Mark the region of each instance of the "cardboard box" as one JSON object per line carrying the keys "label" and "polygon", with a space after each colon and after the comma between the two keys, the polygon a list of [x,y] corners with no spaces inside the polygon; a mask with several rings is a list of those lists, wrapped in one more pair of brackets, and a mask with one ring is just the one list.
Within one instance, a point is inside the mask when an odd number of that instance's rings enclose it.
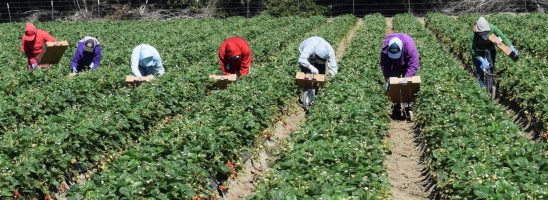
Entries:
{"label": "cardboard box", "polygon": [[229,86],[228,85],[238,80],[236,79],[238,78],[236,74],[231,74],[229,75],[209,75],[209,78],[212,79],[216,80],[216,81],[213,86],[218,88],[225,89]]}
{"label": "cardboard box", "polygon": [[68,42],[66,41],[61,41],[59,42],[47,42],[44,46],[43,52],[38,57],[38,64],[57,64],[60,60],[68,47]]}
{"label": "cardboard box", "polygon": [[140,84],[145,82],[149,82],[153,80],[155,78],[152,76],[148,76],[142,77],[142,80],[139,80],[139,78],[135,76],[131,75],[127,75],[126,78],[126,83],[131,84]]}
{"label": "cardboard box", "polygon": [[500,49],[506,54],[504,55],[511,56],[509,55],[513,52],[512,51],[509,47],[505,45],[499,37],[494,34],[490,34],[492,35],[489,35],[489,40],[492,42]]}
{"label": "cardboard box", "polygon": [[415,76],[408,78],[399,78],[393,77],[389,78],[389,89],[387,94],[391,102],[396,103],[405,103],[414,102],[415,93],[419,91],[421,81],[420,76]]}
{"label": "cardboard box", "polygon": [[322,87],[325,83],[326,78],[324,74],[306,74],[302,72],[297,72],[296,77],[295,77],[297,85],[301,88],[309,89],[310,88],[317,88]]}

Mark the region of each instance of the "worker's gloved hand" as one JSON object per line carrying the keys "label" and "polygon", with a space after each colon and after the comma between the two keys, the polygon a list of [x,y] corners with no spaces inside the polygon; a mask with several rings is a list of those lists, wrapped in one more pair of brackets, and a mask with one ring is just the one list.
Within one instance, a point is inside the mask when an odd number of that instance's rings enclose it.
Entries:
{"label": "worker's gloved hand", "polygon": [[514,46],[510,46],[510,49],[517,55],[515,56],[519,56],[519,52],[516,50]]}
{"label": "worker's gloved hand", "polygon": [[31,65],[32,70],[35,70],[38,66],[39,65],[35,63]]}
{"label": "worker's gloved hand", "polygon": [[330,69],[329,72],[331,77],[334,77],[337,72],[336,70]]}
{"label": "worker's gloved hand", "polygon": [[310,70],[312,74],[318,74],[319,72],[317,68],[312,65],[309,65],[307,68]]}
{"label": "worker's gloved hand", "polygon": [[481,64],[480,63],[480,68],[484,71],[488,70],[489,68],[489,62],[487,61],[488,60],[482,57],[481,57],[479,58],[478,58]]}
{"label": "worker's gloved hand", "polygon": [[389,84],[387,81],[385,84],[385,91],[388,91],[389,85]]}
{"label": "worker's gloved hand", "polygon": [[91,70],[92,70],[96,69],[94,68],[94,66],[95,68],[94,63],[91,63],[89,66],[90,71]]}

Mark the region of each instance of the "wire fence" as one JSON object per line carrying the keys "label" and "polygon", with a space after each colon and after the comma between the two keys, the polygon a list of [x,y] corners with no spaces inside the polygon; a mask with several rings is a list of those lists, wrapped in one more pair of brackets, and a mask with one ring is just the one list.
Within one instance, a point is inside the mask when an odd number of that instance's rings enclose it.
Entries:
{"label": "wire fence", "polygon": [[[126,7],[122,4],[112,4],[105,0],[46,0],[42,1],[36,0],[22,0],[18,1],[8,1],[4,5],[0,5],[0,22],[13,22],[27,20],[35,20],[48,21],[72,19],[77,20],[102,19],[110,16],[123,15],[129,15],[134,18],[147,18],[146,16],[151,14],[155,16],[149,18],[162,18],[176,17],[181,15],[206,14],[200,16],[210,16],[217,13],[225,12],[231,15],[252,16],[257,14],[264,10],[265,6],[259,3],[248,4],[252,1],[232,2],[223,2],[223,7],[221,8],[208,5],[206,1],[198,5],[201,9],[189,11],[188,8],[172,8],[174,4],[164,4],[146,0],[145,2],[137,5],[134,4],[130,7]],[[336,1],[332,0],[330,4],[324,5],[328,8],[327,15],[353,14],[359,16],[370,13],[379,12],[388,15],[405,12],[419,13],[423,13],[431,11],[441,11],[437,4],[422,2],[401,1],[380,3],[376,2],[371,2],[347,3],[350,1]],[[509,0],[504,2],[508,5],[513,5],[513,11],[526,12],[537,6],[540,10],[544,10],[547,6],[545,1],[536,2],[536,5],[527,0]],[[300,1],[296,0],[294,5],[302,10],[306,9],[306,5],[302,5]],[[482,4],[479,4],[481,9]]]}

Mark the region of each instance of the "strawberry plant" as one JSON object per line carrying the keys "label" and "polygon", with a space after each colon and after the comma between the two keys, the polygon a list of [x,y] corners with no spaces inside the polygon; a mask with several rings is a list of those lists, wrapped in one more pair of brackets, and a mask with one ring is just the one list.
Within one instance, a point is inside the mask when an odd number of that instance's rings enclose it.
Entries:
{"label": "strawberry plant", "polygon": [[[313,24],[325,23],[326,18],[315,18],[298,22],[306,26],[287,26],[285,30],[279,30],[264,34],[264,39],[250,42],[253,49],[260,48],[259,52],[271,51],[265,55],[274,55],[270,57],[262,57],[250,75],[239,80],[237,84],[225,90],[212,93],[206,100],[198,105],[195,113],[183,113],[153,137],[146,138],[130,152],[140,152],[133,156],[123,156],[106,167],[110,170],[96,177],[89,183],[71,192],[73,196],[81,195],[92,198],[111,198],[119,196],[130,198],[157,198],[191,198],[195,196],[215,196],[215,187],[211,187],[211,180],[226,180],[233,170],[226,164],[237,162],[242,154],[252,147],[256,138],[261,136],[262,131],[268,127],[278,114],[282,113],[296,91],[293,80],[293,75],[298,68],[295,63],[296,47]],[[328,27],[343,26],[339,29],[327,28],[326,31],[332,31],[338,40],[356,20],[348,16],[337,20]],[[126,180],[147,184],[127,186]],[[120,194],[120,187],[132,192],[126,194]],[[292,41],[288,43],[279,42],[286,40]]]}
{"label": "strawberry plant", "polygon": [[382,83],[382,74],[378,67],[379,56],[378,52],[379,42],[384,38],[385,20],[382,15],[377,14],[364,17],[364,25],[357,32],[349,48],[341,60],[341,72],[322,89],[310,111],[303,129],[291,134],[288,145],[274,165],[274,170],[260,180],[257,192],[250,199],[384,199],[389,198],[389,185],[383,165],[384,154],[387,147],[383,145],[388,127],[389,120],[386,111],[388,100],[384,94]]}
{"label": "strawberry plant", "polygon": [[[436,43],[435,37],[422,27],[413,15],[397,15],[393,22],[395,30],[406,32],[414,38],[421,56],[421,73],[422,85],[417,97],[416,108],[417,113],[415,129],[422,143],[421,148],[424,154],[423,164],[429,172],[429,176],[433,181],[434,197],[444,199],[541,199],[547,195],[546,187],[548,156],[545,151],[547,143],[535,143],[520,135],[518,127],[512,121],[504,109],[492,102],[483,89],[479,88],[477,81],[464,70],[460,69],[459,63],[446,51],[440,43]],[[463,26],[453,21],[444,21],[447,26]],[[462,32],[446,27],[453,34],[465,36]]]}
{"label": "strawberry plant", "polygon": [[[499,74],[496,78],[497,90],[501,97],[516,104],[518,108],[519,114],[523,114],[531,124],[526,126],[532,127],[534,131],[541,136],[548,132],[548,78],[548,71],[545,69],[547,65],[546,60],[529,55],[527,51],[523,51],[520,56],[520,60],[515,62],[508,58],[502,53],[498,53],[495,72]],[[463,58],[467,68],[473,70],[470,46],[473,36],[470,28],[477,18],[477,16],[465,16],[455,19],[439,14],[429,14],[427,17],[427,26],[445,43],[451,48],[454,53]],[[508,35],[513,39],[517,37],[527,37],[517,32],[509,32]],[[536,41],[541,42],[546,40],[540,39],[533,39]],[[504,22],[499,22],[495,25],[504,25]],[[520,45],[520,40],[514,42]],[[502,32],[507,32],[503,28]]]}

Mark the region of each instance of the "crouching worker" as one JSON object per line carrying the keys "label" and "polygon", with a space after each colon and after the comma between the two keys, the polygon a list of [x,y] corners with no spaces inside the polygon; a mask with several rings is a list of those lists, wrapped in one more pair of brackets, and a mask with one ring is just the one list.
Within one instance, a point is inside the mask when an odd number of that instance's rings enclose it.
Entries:
{"label": "crouching worker", "polygon": [[239,37],[230,37],[222,43],[219,49],[219,63],[224,76],[225,75],[235,74],[239,77],[242,76],[246,76],[249,72],[251,65],[252,57],[252,53],[249,45],[243,38]]}
{"label": "crouching worker", "polygon": [[[304,40],[299,47],[299,54],[298,63],[302,72],[306,74],[326,74],[326,70],[328,70],[330,76],[334,76],[338,71],[336,59],[335,52],[331,45],[326,40],[322,38],[317,36],[313,36]],[[300,100],[303,107],[306,110],[308,106],[312,103],[314,94],[315,94],[315,89],[304,89],[300,96]]]}
{"label": "crouching worker", "polygon": [[25,32],[22,38],[21,51],[27,56],[28,70],[32,71],[38,67],[49,67],[49,65],[39,65],[37,57],[43,52],[43,48],[46,42],[54,42],[57,40],[48,33],[48,32],[44,30],[38,29],[33,24],[28,22],[25,26]]}
{"label": "crouching worker", "polygon": [[[385,89],[388,93],[389,81],[389,77],[396,77],[400,78],[405,77],[414,77],[420,67],[419,60],[419,54],[413,39],[408,35],[404,33],[387,34],[382,44],[380,60],[380,66],[382,70],[385,81]],[[400,116],[401,107],[401,103],[394,103],[392,107],[392,116]],[[413,106],[408,104],[407,104],[409,108]],[[407,102],[411,104],[413,102]]]}
{"label": "crouching worker", "polygon": [[141,44],[134,48],[132,52],[131,59],[131,66],[133,74],[140,80],[142,80],[144,76],[153,76],[157,73],[161,77],[165,72],[160,56],[157,50],[153,47],[149,45],[145,44]]}
{"label": "crouching worker", "polygon": [[83,71],[92,70],[98,69],[102,58],[102,51],[98,41],[96,38],[90,36],[86,36],[79,41],[71,65],[71,69],[72,73],[78,73]]}
{"label": "crouching worker", "polygon": [[[490,70],[491,74],[495,71],[496,51],[495,45],[489,38],[490,35],[493,34],[501,39],[503,44],[507,45],[511,50],[516,60],[519,58],[519,53],[515,48],[510,40],[502,32],[498,27],[494,25],[489,23],[484,17],[479,17],[473,29],[474,34],[473,36],[471,54],[472,52],[473,63],[476,68],[476,74],[481,88],[485,87],[485,78],[488,78],[488,84],[491,86],[493,79],[488,77],[484,77],[484,71]],[[487,88],[491,91],[492,88]]]}

